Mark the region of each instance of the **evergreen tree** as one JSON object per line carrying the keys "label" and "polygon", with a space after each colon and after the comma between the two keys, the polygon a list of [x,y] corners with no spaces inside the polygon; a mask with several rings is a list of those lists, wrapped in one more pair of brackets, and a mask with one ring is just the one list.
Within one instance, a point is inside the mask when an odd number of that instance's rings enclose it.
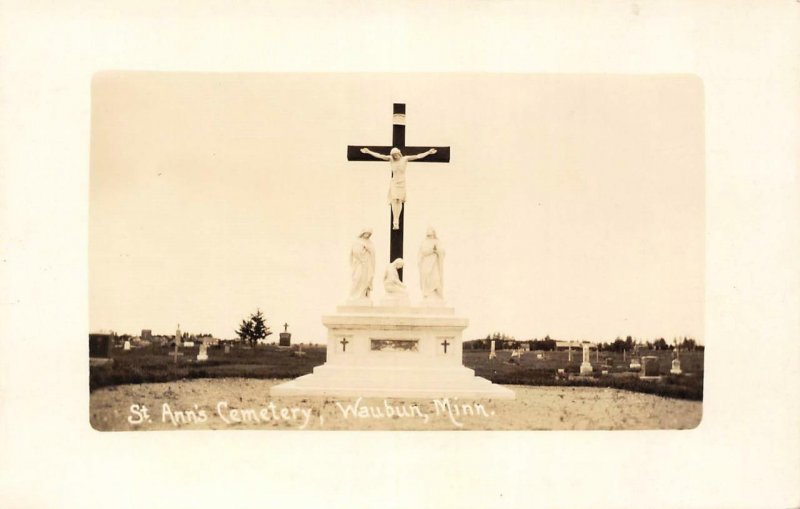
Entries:
{"label": "evergreen tree", "polygon": [[258,308],[256,313],[251,314],[249,318],[243,320],[236,331],[236,333],[242,342],[248,342],[254,347],[258,341],[265,338],[272,333],[267,326],[263,313]]}

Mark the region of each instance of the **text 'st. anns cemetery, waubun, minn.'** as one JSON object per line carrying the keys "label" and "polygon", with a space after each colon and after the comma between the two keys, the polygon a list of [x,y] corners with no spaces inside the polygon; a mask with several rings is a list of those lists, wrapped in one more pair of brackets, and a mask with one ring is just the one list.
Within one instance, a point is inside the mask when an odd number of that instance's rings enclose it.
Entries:
{"label": "text 'st. anns cemetery, waubun, minn.'", "polygon": [[405,75],[112,73],[94,78],[90,206],[90,423],[98,431],[218,429],[372,430],[567,430],[690,429],[700,424],[703,397],[704,187],[702,86],[686,76]]}

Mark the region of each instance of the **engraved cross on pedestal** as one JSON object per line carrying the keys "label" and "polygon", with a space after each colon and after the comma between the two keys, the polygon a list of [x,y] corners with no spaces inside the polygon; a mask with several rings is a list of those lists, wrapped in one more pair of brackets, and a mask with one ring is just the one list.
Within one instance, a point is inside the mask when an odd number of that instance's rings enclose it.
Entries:
{"label": "engraved cross on pedestal", "polygon": [[340,344],[342,344],[342,351],[345,352],[346,352],[346,345],[350,342],[345,338],[343,338],[341,342],[340,340]]}
{"label": "engraved cross on pedestal", "polygon": [[[347,161],[378,161],[373,156],[361,152],[361,148],[366,148],[373,152],[383,155],[388,155],[393,147],[400,150],[404,156],[414,156],[422,154],[432,147],[437,153],[426,156],[424,159],[420,159],[416,162],[448,163],[450,159],[450,147],[410,146],[405,146],[405,122],[406,104],[396,102],[393,106],[393,129],[392,146],[356,145],[347,145]],[[404,218],[407,206],[404,202],[403,208],[399,215],[399,229],[392,229],[392,213],[390,209],[390,263],[398,258],[403,258],[403,244]],[[403,277],[403,270],[398,268],[398,273],[401,281]]]}
{"label": "engraved cross on pedestal", "polygon": [[441,344],[444,348],[444,352],[446,355],[447,351],[447,347],[451,344],[445,339]]}

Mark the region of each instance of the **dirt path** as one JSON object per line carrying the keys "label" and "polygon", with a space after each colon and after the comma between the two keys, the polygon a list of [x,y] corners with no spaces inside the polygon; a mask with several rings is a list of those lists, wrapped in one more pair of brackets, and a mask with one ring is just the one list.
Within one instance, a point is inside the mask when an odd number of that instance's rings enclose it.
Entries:
{"label": "dirt path", "polygon": [[703,403],[602,388],[508,386],[516,392],[517,399],[512,401],[490,400],[445,400],[358,398],[290,397],[270,398],[269,387],[284,381],[231,378],[191,380],[165,383],[120,386],[101,389],[92,393],[90,400],[90,422],[95,429],[106,431],[199,429],[372,430],[580,430],[689,429],[699,425]]}

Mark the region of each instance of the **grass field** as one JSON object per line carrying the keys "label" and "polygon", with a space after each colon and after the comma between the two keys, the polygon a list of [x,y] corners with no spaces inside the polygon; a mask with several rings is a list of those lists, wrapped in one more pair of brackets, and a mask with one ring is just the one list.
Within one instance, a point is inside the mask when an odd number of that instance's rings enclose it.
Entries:
{"label": "grass field", "polygon": [[209,360],[202,362],[195,361],[200,347],[181,348],[177,364],[170,354],[174,349],[164,346],[150,346],[124,351],[120,349],[114,349],[112,355],[113,363],[97,366],[90,366],[90,390],[113,385],[174,381],[184,379],[207,378],[242,377],[265,379],[280,378],[294,378],[311,372],[313,367],[325,363],[326,353],[324,347],[304,347],[305,356],[300,357],[294,356],[290,350],[269,345],[248,349],[233,347],[228,355],[219,347],[208,347]]}
{"label": "grass field", "polygon": [[[669,375],[673,353],[669,351],[640,351],[639,356],[652,355],[659,358],[659,371],[662,376],[660,380],[642,380],[629,369],[630,356],[623,357],[623,353],[600,352],[600,362],[597,361],[596,352],[592,352],[591,358],[595,379],[556,379],[557,369],[564,369],[567,374],[578,375],[581,361],[581,352],[572,351],[572,362],[567,351],[543,352],[544,359],[538,359],[535,352],[524,352],[518,364],[512,364],[508,362],[511,356],[511,351],[497,351],[497,359],[489,360],[487,351],[464,351],[463,364],[474,369],[477,375],[488,379],[495,383],[506,384],[556,386],[584,386],[607,387],[677,398],[701,401],[703,397],[704,351],[682,352],[681,357],[681,365],[684,375]],[[608,370],[608,375],[602,375],[602,370]]]}
{"label": "grass field", "polygon": [[[265,379],[294,378],[311,372],[314,367],[325,362],[326,352],[324,347],[304,347],[305,356],[297,357],[289,350],[270,345],[249,349],[235,347],[226,355],[222,348],[208,348],[209,361],[196,362],[198,347],[182,348],[177,365],[173,360],[170,347],[150,346],[124,351],[120,349],[113,350],[113,363],[90,367],[90,390],[116,385],[174,381],[184,379],[238,377]],[[591,358],[596,378],[566,379],[556,377],[557,370],[563,368],[569,374],[578,374],[581,352],[574,352],[569,362],[567,352],[545,352],[545,359],[538,359],[535,352],[525,352],[517,365],[508,362],[511,351],[498,351],[496,359],[488,360],[488,351],[467,351],[463,356],[464,365],[475,370],[477,375],[501,384],[608,387],[689,400],[701,401],[703,397],[703,351],[682,352],[681,361],[684,376],[669,375],[672,356],[670,351],[642,351],[639,355],[654,355],[659,357],[660,374],[664,375],[659,381],[641,380],[628,369],[629,357],[624,361],[621,353],[601,352],[599,364],[593,351]],[[600,370],[608,370],[608,375],[602,375]],[[606,366],[606,358],[612,359]]]}

